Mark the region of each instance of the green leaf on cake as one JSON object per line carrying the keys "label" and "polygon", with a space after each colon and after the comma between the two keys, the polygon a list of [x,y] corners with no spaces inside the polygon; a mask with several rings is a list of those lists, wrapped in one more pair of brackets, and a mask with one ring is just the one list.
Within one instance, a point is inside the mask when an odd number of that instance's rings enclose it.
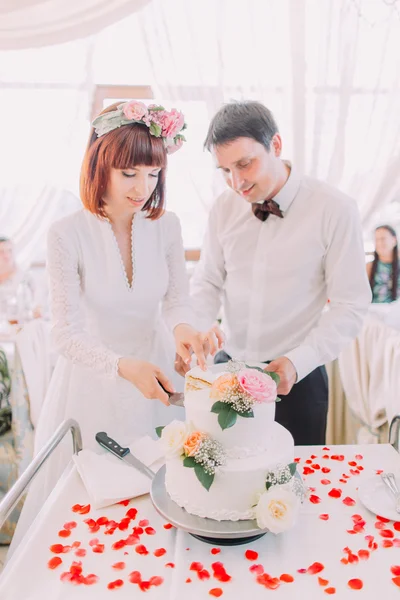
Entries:
{"label": "green leaf on cake", "polygon": [[254,417],[254,413],[251,409],[245,412],[237,412],[238,415],[245,418],[252,418]]}
{"label": "green leaf on cake", "polygon": [[280,377],[277,373],[270,371],[265,371],[267,375],[269,375],[275,382],[277,386],[279,385],[280,381]]}
{"label": "green leaf on cake", "polygon": [[297,465],[294,461],[292,464],[291,462],[288,466],[292,477],[294,476],[296,472]]}
{"label": "green leaf on cake", "polygon": [[158,437],[160,438],[163,430],[165,426],[158,426],[160,427],[156,427],[155,430]]}
{"label": "green leaf on cake", "polygon": [[266,484],[266,490],[268,491],[273,484],[271,482],[267,481]]}
{"label": "green leaf on cake", "polygon": [[238,413],[229,405],[225,403],[223,409],[221,409],[218,415],[218,421],[220,426],[222,430],[232,427],[236,422]]}
{"label": "green leaf on cake", "polygon": [[211,412],[218,414],[219,414],[222,409],[226,406],[226,403],[220,402],[222,401],[218,401],[214,403],[211,409]]}
{"label": "green leaf on cake", "polygon": [[194,458],[195,457],[185,457],[183,461],[183,465],[186,467],[194,468],[196,465],[197,464]]}
{"label": "green leaf on cake", "polygon": [[196,463],[195,468],[194,466],[196,476],[204,488],[208,491],[209,491],[214,479],[214,474],[210,474],[205,471],[202,465]]}

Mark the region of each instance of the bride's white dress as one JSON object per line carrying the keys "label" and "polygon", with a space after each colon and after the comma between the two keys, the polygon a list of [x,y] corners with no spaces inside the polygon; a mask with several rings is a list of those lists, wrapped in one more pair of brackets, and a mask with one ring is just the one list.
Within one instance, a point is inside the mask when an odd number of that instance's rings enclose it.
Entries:
{"label": "bride's white dress", "polygon": [[[55,347],[60,353],[41,413],[35,437],[35,452],[40,449],[63,420],[71,417],[77,420],[81,428],[84,448],[100,449],[94,437],[97,431],[105,431],[122,444],[129,444],[136,438],[145,434],[154,435],[154,428],[181,416],[178,408],[164,406],[161,402],[144,398],[136,387],[117,375],[117,361],[120,356],[129,356],[154,363],[174,380],[174,348],[172,330],[178,323],[193,322],[188,292],[188,285],[179,220],[173,213],[167,212],[156,221],[146,219],[144,213],[135,214],[132,223],[132,246],[133,280],[129,284],[117,242],[110,223],[83,209],[54,224],[48,233],[48,261]],[[71,440],[67,439],[55,451],[35,480],[27,498],[16,534],[17,539],[21,537],[26,524],[36,513],[54,486],[72,455]]]}

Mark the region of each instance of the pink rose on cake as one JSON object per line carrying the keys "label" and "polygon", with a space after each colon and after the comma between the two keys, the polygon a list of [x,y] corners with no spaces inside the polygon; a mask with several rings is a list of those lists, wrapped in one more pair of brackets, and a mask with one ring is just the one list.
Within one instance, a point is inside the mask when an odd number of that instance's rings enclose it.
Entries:
{"label": "pink rose on cake", "polygon": [[188,436],[184,442],[183,447],[186,456],[193,457],[197,453],[204,438],[204,434],[198,431],[195,431]]}
{"label": "pink rose on cake", "polygon": [[258,403],[266,403],[275,402],[277,398],[277,386],[274,380],[266,372],[262,372],[252,368],[241,369],[237,374],[237,379],[243,391],[249,395]]}
{"label": "pink rose on cake", "polygon": [[132,101],[126,103],[123,107],[123,111],[127,119],[132,119],[136,121],[141,121],[146,114],[147,116],[148,110],[146,105],[141,102],[137,101]]}

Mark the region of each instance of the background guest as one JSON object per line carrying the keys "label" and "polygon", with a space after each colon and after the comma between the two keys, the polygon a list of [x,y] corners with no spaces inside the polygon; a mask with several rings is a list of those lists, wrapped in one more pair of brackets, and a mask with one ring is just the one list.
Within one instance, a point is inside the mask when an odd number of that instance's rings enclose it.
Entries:
{"label": "background guest", "polygon": [[367,271],[373,295],[372,303],[389,303],[395,301],[399,296],[399,288],[400,284],[399,275],[398,244],[396,231],[389,225],[381,225],[375,229],[375,249],[373,261],[367,264]]}

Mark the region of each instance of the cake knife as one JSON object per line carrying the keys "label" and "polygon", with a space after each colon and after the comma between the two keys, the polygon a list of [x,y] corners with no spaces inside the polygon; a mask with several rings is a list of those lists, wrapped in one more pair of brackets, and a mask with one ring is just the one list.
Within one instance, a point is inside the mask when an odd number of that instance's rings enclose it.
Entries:
{"label": "cake knife", "polygon": [[171,392],[166,389],[160,381],[161,380],[157,380],[160,386],[163,390],[168,396],[169,401],[171,405],[183,407],[184,405],[184,393],[180,392]]}
{"label": "cake knife", "polygon": [[151,479],[153,479],[155,475],[154,471],[153,471],[131,453],[128,447],[125,448],[121,446],[114,440],[108,436],[106,432],[98,432],[95,436],[96,441],[103,447],[119,458],[135,468],[140,472]]}

